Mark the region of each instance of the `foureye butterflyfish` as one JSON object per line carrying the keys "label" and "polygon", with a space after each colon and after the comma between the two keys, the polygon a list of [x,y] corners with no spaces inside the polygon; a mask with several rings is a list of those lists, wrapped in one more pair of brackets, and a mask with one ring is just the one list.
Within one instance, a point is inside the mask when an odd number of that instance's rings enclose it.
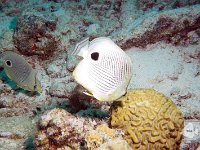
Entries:
{"label": "foureye butterflyfish", "polygon": [[100,101],[112,101],[116,100],[126,93],[128,85],[131,79],[132,75],[132,62],[129,56],[118,46],[109,38],[105,37],[100,37],[95,39],[90,42],[88,38],[82,41],[76,45],[75,49],[71,54],[76,55],[83,57],[83,58],[76,67],[74,71],[73,70],[73,75],[76,81],[91,93],[91,95]]}
{"label": "foureye butterflyfish", "polygon": [[6,74],[11,80],[15,81],[17,85],[25,90],[29,91],[33,91],[42,92],[42,89],[40,81],[37,79],[36,74],[37,76],[37,71],[31,67],[28,63],[23,57],[16,53],[11,51],[6,51],[1,54],[1,62]]}

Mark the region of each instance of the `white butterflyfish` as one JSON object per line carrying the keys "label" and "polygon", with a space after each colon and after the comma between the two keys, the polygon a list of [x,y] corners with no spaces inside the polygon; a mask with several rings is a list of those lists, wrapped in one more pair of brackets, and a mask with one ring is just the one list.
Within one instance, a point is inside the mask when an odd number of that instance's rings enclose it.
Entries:
{"label": "white butterflyfish", "polygon": [[132,75],[132,62],[129,56],[118,46],[109,38],[105,37],[96,38],[90,42],[88,38],[80,42],[76,45],[75,49],[72,53],[73,55],[77,55],[83,58],[76,67],[74,71],[73,70],[73,75],[76,81],[81,85],[88,91],[88,95],[92,95],[95,98],[100,101],[113,101],[118,99],[126,93],[128,85],[131,79]]}

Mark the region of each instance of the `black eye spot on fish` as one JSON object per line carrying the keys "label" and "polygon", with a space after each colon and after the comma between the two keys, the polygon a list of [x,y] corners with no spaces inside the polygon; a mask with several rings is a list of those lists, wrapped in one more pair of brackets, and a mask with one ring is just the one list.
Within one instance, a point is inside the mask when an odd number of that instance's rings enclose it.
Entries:
{"label": "black eye spot on fish", "polygon": [[12,64],[10,60],[7,60],[6,63],[7,66],[12,67]]}
{"label": "black eye spot on fish", "polygon": [[99,53],[98,52],[95,52],[91,53],[91,58],[96,61],[97,61],[99,57]]}

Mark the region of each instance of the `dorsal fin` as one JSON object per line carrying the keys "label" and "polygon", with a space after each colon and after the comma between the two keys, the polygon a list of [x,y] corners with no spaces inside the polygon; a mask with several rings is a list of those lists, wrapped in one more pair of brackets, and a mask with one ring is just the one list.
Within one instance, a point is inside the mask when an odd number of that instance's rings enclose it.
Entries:
{"label": "dorsal fin", "polygon": [[75,48],[72,53],[72,55],[77,55],[83,57],[85,52],[89,46],[89,37],[76,44]]}

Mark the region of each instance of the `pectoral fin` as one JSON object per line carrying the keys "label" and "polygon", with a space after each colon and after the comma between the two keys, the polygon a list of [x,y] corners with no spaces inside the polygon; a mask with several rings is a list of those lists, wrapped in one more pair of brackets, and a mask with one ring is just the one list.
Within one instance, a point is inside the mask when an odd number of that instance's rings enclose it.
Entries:
{"label": "pectoral fin", "polygon": [[86,95],[91,96],[89,97],[94,97],[93,94],[87,91],[82,92]]}

